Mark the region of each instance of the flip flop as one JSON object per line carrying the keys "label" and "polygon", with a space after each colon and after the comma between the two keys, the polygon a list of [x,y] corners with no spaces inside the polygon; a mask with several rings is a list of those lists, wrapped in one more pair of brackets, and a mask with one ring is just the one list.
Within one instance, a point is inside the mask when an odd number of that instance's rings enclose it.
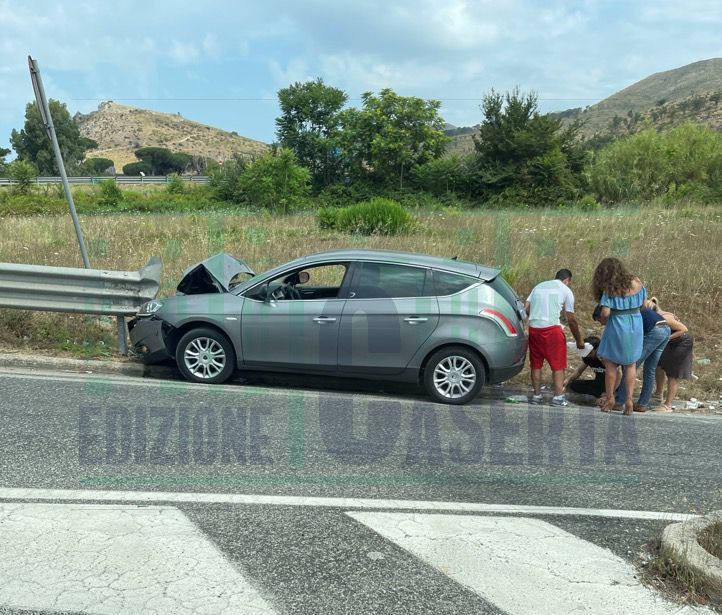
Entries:
{"label": "flip flop", "polygon": [[660,406],[654,409],[654,412],[663,413],[672,413],[673,409],[667,405],[665,404],[661,404]]}

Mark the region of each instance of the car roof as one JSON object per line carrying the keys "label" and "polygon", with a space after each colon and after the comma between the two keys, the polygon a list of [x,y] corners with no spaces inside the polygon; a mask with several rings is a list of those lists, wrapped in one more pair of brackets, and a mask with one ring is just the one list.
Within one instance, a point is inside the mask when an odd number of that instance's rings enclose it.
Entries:
{"label": "car roof", "polygon": [[285,265],[294,265],[311,264],[328,260],[349,260],[356,261],[360,260],[414,265],[426,267],[479,277],[486,281],[496,278],[500,273],[499,269],[491,268],[471,262],[402,251],[351,249],[341,249],[322,252],[299,258]]}

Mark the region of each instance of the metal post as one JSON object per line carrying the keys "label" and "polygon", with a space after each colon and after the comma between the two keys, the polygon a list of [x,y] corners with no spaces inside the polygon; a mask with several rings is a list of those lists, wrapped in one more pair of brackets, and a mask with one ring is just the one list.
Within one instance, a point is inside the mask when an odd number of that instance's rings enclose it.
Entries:
{"label": "metal post", "polygon": [[[90,263],[86,248],[82,231],[77,215],[64,164],[53,122],[48,102],[46,98],[42,81],[37,61],[28,56],[28,60],[32,83],[35,94],[38,110],[53,148],[57,166],[59,170],[80,250],[83,263],[85,268],[90,268]],[[123,317],[117,317],[118,331],[118,350],[124,356],[127,352],[127,342],[125,321]]]}
{"label": "metal post", "polygon": [[90,264],[83,237],[69,185],[65,169],[49,107],[45,94],[39,69],[37,62],[28,55],[28,60],[31,78],[41,119],[45,125],[46,131],[52,143],[56,161],[62,180],[67,201],[69,205],[71,216],[80,248],[82,260],[85,268],[90,268]]}
{"label": "metal post", "polygon": [[126,327],[125,318],[122,316],[118,316],[117,319],[118,343],[118,347],[119,353],[123,355],[127,354],[128,349],[127,344],[126,331]]}

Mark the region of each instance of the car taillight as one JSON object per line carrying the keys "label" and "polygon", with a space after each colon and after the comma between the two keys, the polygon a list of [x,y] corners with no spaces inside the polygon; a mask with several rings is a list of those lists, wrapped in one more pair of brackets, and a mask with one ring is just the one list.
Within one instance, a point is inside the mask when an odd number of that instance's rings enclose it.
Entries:
{"label": "car taillight", "polygon": [[478,312],[481,316],[489,318],[499,325],[508,337],[514,337],[518,335],[518,330],[508,318],[501,313],[495,310],[486,308]]}

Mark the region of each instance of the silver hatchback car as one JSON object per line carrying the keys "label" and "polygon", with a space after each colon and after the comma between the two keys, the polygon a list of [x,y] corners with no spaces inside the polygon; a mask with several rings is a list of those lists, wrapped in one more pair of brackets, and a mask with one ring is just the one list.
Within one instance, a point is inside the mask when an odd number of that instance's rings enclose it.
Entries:
{"label": "silver hatchback car", "polygon": [[434,401],[462,405],[477,396],[482,386],[508,380],[523,368],[528,343],[523,327],[524,305],[496,269],[461,261],[403,252],[359,250],[338,250],[302,257],[258,275],[243,262],[222,253],[187,269],[174,297],[147,302],[129,325],[133,348],[149,363],[173,358],[184,377],[193,382],[223,383],[237,370],[298,373],[422,383]]}

